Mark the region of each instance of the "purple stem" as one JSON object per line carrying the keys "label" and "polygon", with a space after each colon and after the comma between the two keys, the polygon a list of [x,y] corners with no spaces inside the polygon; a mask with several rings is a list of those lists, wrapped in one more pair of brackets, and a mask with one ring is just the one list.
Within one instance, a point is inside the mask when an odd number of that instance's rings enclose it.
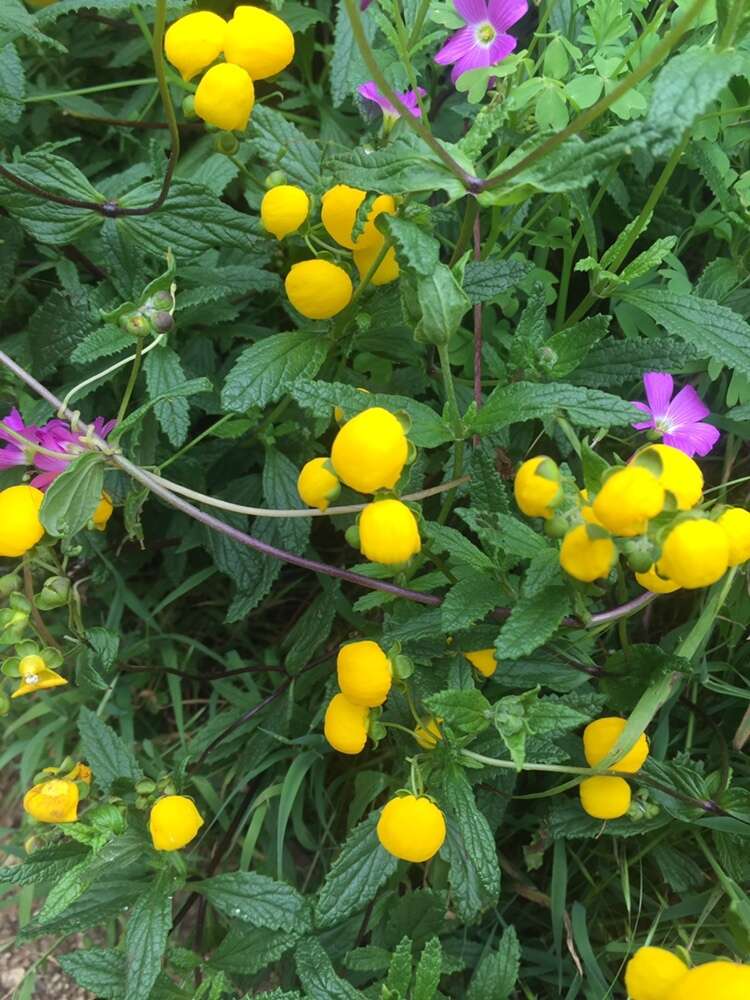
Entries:
{"label": "purple stem", "polygon": [[[87,427],[87,436],[111,462],[169,504],[210,528],[224,534],[238,542],[264,554],[309,570],[345,580],[368,589],[377,590],[433,607],[440,606],[444,600],[439,596],[422,593],[304,557],[270,545],[217,519],[172,493],[155,478],[112,449],[105,441],[94,434],[92,428]],[[67,407],[49,390],[0,349],[0,362],[53,407],[53,409],[74,424],[78,422],[78,415]],[[594,627],[616,621],[637,611],[651,603],[657,595],[645,593],[623,605],[594,615],[585,623],[572,618],[563,619],[563,625],[574,628]],[[505,619],[510,613],[510,609],[498,608],[493,614],[494,618]]]}

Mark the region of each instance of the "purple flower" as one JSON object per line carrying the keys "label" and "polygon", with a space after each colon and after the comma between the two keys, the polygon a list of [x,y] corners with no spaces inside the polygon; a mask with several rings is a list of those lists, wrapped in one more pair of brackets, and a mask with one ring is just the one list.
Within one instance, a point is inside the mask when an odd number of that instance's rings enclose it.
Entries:
{"label": "purple flower", "polygon": [[[53,419],[38,430],[38,443],[47,450],[59,453],[60,457],[56,458],[49,455],[37,453],[34,457],[34,466],[43,471],[32,480],[32,485],[42,490],[46,489],[61,472],[65,471],[70,461],[87,449],[81,439],[81,435],[73,432],[67,423],[58,419]],[[100,438],[106,438],[115,426],[117,421],[105,421],[103,417],[97,417],[93,424],[94,431]]]}
{"label": "purple flower", "polygon": [[[370,81],[361,85],[357,88],[360,95],[367,100],[375,103],[381,108],[384,118],[389,118],[395,121],[401,114],[388,99],[383,96],[374,81]],[[396,95],[412,116],[416,118],[421,117],[421,111],[418,100],[426,95],[424,88],[418,87],[416,92],[412,90],[401,92],[396,91]]]}
{"label": "purple flower", "polygon": [[679,449],[689,456],[697,455],[704,456],[710,452],[719,439],[720,433],[718,429],[702,420],[711,413],[691,385],[685,385],[673,399],[674,381],[671,373],[649,372],[644,375],[643,381],[648,404],[634,401],[634,405],[649,415],[649,420],[633,424],[636,430],[652,429],[662,434],[663,443]]}
{"label": "purple flower", "polygon": [[507,29],[521,19],[527,11],[527,0],[480,0],[453,0],[456,10],[466,23],[465,27],[457,31],[435,56],[435,62],[441,65],[455,64],[451,76],[454,83],[460,75],[469,70],[494,66],[514,51],[518,40],[507,33]]}
{"label": "purple flower", "polygon": [[0,469],[5,469],[15,466],[29,464],[24,447],[14,438],[2,430],[4,426],[24,437],[31,443],[39,443],[38,434],[39,429],[33,425],[26,426],[18,410],[13,408],[10,413],[0,424],[0,441],[4,442],[0,450]]}

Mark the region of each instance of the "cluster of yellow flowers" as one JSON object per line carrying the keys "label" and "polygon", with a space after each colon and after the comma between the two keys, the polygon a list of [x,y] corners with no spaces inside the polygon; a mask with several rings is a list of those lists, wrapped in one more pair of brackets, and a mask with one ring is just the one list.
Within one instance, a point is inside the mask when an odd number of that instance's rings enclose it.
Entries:
{"label": "cluster of yellow flowers", "polygon": [[645,589],[657,593],[670,593],[681,588],[692,589],[709,586],[721,578],[727,569],[750,559],[750,512],[738,507],[716,508],[709,513],[700,509],[704,479],[698,463],[676,448],[656,443],[638,451],[629,465],[608,471],[597,494],[592,499],[568,477],[564,477],[555,462],[547,456],[537,456],[523,463],[515,478],[514,489],[517,505],[527,516],[545,518],[549,533],[563,535],[560,553],[561,566],[575,579],[589,583],[608,576],[621,551],[635,571],[636,579]]}
{"label": "cluster of yellow flowers", "polygon": [[358,754],[363,750],[367,739],[371,709],[383,705],[391,689],[393,672],[391,662],[380,646],[372,640],[363,640],[346,644],[340,648],[337,658],[337,675],[340,692],[333,697],[326,710],[324,722],[324,735],[333,748],[344,754]]}
{"label": "cluster of yellow flowers", "polygon": [[[328,458],[316,458],[306,463],[299,474],[297,486],[301,499],[309,506],[324,510],[338,493],[341,482],[362,493],[374,493],[393,490],[413,452],[401,421],[382,407],[372,407],[361,412],[346,422],[338,431]],[[368,560],[388,565],[398,565],[406,562],[422,549],[417,519],[410,508],[397,498],[376,498],[363,509],[358,520],[358,546]]]}
{"label": "cluster of yellow flowers", "polygon": [[[268,78],[282,71],[293,59],[295,47],[293,34],[286,23],[276,16],[258,7],[241,5],[237,7],[229,21],[210,11],[197,11],[184,16],[171,25],[165,34],[165,53],[168,60],[181,74],[187,82],[205,69],[195,93],[194,110],[206,123],[228,131],[243,131],[246,127],[255,102],[254,81]],[[215,62],[223,53],[225,61]]]}
{"label": "cluster of yellow flowers", "polygon": [[[361,278],[367,275],[384,248],[385,238],[375,226],[375,219],[383,213],[394,214],[396,207],[394,199],[389,195],[380,195],[374,199],[361,233],[355,238],[353,234],[359,210],[368,195],[366,191],[338,183],[322,196],[321,221],[328,234],[344,249],[352,251],[353,260]],[[306,318],[320,320],[330,319],[348,306],[354,293],[351,278],[343,267],[324,259],[313,258],[295,263],[290,269],[285,280],[286,294],[293,307]],[[273,187],[264,195],[261,205],[261,221],[266,230],[280,240],[298,231],[309,217],[311,206],[310,196],[298,185],[280,184]],[[395,281],[400,274],[394,247],[390,247],[369,280],[372,285],[379,286]]]}
{"label": "cluster of yellow flowers", "polygon": [[[608,775],[599,775],[584,780],[579,787],[581,805],[588,814],[596,819],[609,820],[619,818],[629,811],[631,800],[631,787],[624,778]],[[584,755],[589,767],[596,767],[607,757],[626,728],[626,720],[616,717],[604,717],[590,723],[585,729],[583,735]],[[643,733],[630,750],[611,764],[609,769],[628,774],[635,774],[642,768],[649,754],[649,742]]]}
{"label": "cluster of yellow flowers", "polygon": [[647,946],[639,949],[628,963],[625,974],[625,984],[630,1000],[746,1000],[750,995],[750,966],[728,961],[716,960],[690,969],[681,958],[669,951],[658,947]]}

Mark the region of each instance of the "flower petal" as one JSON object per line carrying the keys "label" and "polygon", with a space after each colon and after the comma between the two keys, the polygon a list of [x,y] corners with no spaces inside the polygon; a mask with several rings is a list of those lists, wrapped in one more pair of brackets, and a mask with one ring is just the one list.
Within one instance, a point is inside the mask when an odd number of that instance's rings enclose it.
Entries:
{"label": "flower petal", "polygon": [[451,36],[446,43],[437,53],[434,58],[435,62],[441,65],[445,65],[456,62],[467,54],[475,45],[474,32],[472,28],[466,27],[461,29]]}
{"label": "flower petal", "polygon": [[708,408],[703,402],[692,385],[686,385],[674,398],[669,405],[665,415],[670,427],[674,429],[701,421],[711,413]]}
{"label": "flower petal", "polygon": [[663,435],[663,443],[679,449],[691,457],[695,455],[704,456],[710,452],[717,442],[720,436],[719,430],[711,425],[703,422],[699,422],[684,426],[675,432]]}
{"label": "flower petal", "polygon": [[490,49],[482,46],[475,46],[455,63],[451,74],[451,78],[454,83],[463,73],[473,69],[488,67],[491,63],[490,58]]}
{"label": "flower petal", "polygon": [[498,32],[504,32],[518,21],[527,13],[528,5],[525,0],[489,0],[489,20]]}
{"label": "flower petal", "polygon": [[454,6],[459,15],[470,25],[479,23],[488,19],[488,10],[486,0],[454,0]]}
{"label": "flower petal", "polygon": [[665,415],[671,399],[674,385],[671,374],[660,372],[649,372],[643,375],[644,386],[649,407],[655,420],[660,421]]}
{"label": "flower petal", "polygon": [[514,51],[517,41],[514,37],[508,34],[498,34],[490,46],[490,65],[495,65],[504,59]]}

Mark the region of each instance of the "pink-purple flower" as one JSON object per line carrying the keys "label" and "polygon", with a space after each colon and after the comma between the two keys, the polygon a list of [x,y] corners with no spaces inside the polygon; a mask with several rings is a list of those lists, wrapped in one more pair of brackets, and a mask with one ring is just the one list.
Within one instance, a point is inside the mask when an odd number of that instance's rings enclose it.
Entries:
{"label": "pink-purple flower", "polygon": [[0,449],[0,469],[6,469],[16,466],[28,464],[29,460],[23,445],[12,436],[3,430],[4,426],[25,438],[32,444],[38,442],[38,428],[31,426],[26,426],[18,410],[14,407],[8,416],[0,422],[0,441],[2,445]]}
{"label": "pink-purple flower", "polygon": [[494,66],[515,50],[517,40],[506,31],[527,13],[527,0],[453,0],[457,12],[465,22],[465,27],[458,30],[435,56],[435,62],[441,65],[454,64],[451,76],[454,83],[460,75],[469,70]]}
{"label": "pink-purple flower", "polygon": [[[357,89],[359,94],[365,99],[375,103],[381,108],[384,117],[394,121],[400,117],[401,113],[380,91],[373,80],[360,85]],[[418,87],[416,91],[410,89],[404,92],[396,91],[396,95],[412,116],[416,118],[420,118],[422,113],[418,101],[426,95],[424,88]]]}
{"label": "pink-purple flower", "polygon": [[711,413],[691,385],[684,386],[673,398],[674,382],[672,374],[661,372],[650,372],[645,374],[643,379],[647,403],[634,401],[634,405],[648,415],[650,419],[632,425],[637,430],[651,429],[661,434],[663,443],[679,449],[689,456],[706,456],[719,440],[720,430],[703,420]]}

